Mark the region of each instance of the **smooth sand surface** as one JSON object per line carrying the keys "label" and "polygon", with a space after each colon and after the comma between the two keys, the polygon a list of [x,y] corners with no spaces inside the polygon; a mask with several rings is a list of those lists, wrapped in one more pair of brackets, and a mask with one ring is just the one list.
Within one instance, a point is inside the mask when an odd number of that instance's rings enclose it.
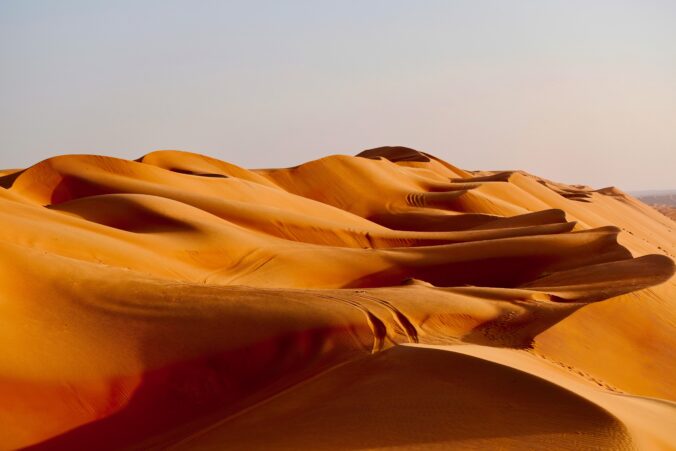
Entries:
{"label": "smooth sand surface", "polygon": [[651,206],[664,215],[668,217],[673,220],[676,220],[676,207],[671,205],[659,204],[651,204]]}
{"label": "smooth sand surface", "polygon": [[676,443],[676,285],[673,260],[676,250],[676,223],[614,187],[596,189],[553,182],[519,171],[465,171],[421,151],[390,147],[367,150],[355,157],[334,155],[292,168],[249,170],[199,154],[158,150],[133,162],[104,156],[70,155],[54,157],[23,170],[0,171],[0,449],[407,449],[675,449]]}

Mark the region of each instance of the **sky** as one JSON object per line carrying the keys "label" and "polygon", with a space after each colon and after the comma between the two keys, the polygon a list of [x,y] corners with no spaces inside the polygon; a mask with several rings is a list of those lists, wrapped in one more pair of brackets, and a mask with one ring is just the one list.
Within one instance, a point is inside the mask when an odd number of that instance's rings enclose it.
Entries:
{"label": "sky", "polygon": [[90,153],[133,159],[156,149],[178,149],[206,154],[249,168],[292,166],[331,154],[355,154],[364,149],[398,144],[427,152],[465,169],[521,169],[554,180],[600,187],[614,185],[626,190],[676,188],[676,1],[666,0],[607,1],[477,0],[338,0],[334,1],[86,0],[0,0],[0,168],[26,167],[51,156],[68,153]]}

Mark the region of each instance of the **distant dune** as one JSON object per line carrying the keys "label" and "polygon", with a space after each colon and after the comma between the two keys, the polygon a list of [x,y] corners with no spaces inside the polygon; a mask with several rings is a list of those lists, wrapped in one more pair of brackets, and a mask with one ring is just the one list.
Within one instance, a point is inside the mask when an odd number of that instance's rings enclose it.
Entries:
{"label": "distant dune", "polygon": [[676,221],[676,207],[670,205],[664,204],[652,204],[651,206],[657,210],[664,215],[675,221]]}
{"label": "distant dune", "polygon": [[676,190],[646,190],[644,191],[637,191],[630,193],[634,196],[639,199],[648,203],[661,203],[676,206]]}
{"label": "distant dune", "polygon": [[382,147],[351,156],[335,155],[285,169],[248,170],[207,156],[178,151],[156,151],[134,161],[94,155],[59,155],[22,170],[0,172],[0,449],[287,449],[336,450],[362,448],[469,449],[671,449],[676,447],[676,343],[675,222],[615,187],[596,189],[553,182],[521,171],[465,171],[426,153],[402,147]]}
{"label": "distant dune", "polygon": [[660,190],[656,191],[648,191],[636,192],[635,195],[639,200],[651,206],[659,211],[666,216],[676,221],[676,190]]}

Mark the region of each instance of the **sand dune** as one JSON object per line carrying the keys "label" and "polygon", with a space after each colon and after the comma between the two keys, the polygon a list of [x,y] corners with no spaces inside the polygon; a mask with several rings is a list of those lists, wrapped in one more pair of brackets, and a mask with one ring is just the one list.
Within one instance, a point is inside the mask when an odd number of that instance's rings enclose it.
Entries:
{"label": "sand dune", "polygon": [[673,220],[676,220],[676,207],[668,205],[659,204],[657,205],[652,205],[653,209],[654,208],[661,213],[666,216]]}
{"label": "sand dune", "polygon": [[91,155],[60,155],[25,169],[0,171],[0,448],[61,449],[344,449],[348,448],[531,449],[667,449],[676,446],[676,354],[676,303],[674,222],[616,188],[595,189],[553,182],[519,171],[465,171],[424,152],[388,147],[364,151],[356,157],[335,155],[286,169],[249,170],[206,156],[180,151],[156,151],[134,161]]}

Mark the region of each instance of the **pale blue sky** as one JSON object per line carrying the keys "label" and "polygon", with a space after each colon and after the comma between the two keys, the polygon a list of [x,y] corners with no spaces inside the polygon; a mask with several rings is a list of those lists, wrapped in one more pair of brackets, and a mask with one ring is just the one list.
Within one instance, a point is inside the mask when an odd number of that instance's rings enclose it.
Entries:
{"label": "pale blue sky", "polygon": [[467,169],[522,169],[563,182],[618,186],[626,190],[676,188],[676,1],[545,1],[541,0],[393,1],[182,1],[0,0],[0,167],[22,167],[60,153],[92,153],[134,158],[155,149],[181,149],[207,154],[247,167],[289,166],[333,153],[352,153],[382,145],[404,145],[427,151]]}

